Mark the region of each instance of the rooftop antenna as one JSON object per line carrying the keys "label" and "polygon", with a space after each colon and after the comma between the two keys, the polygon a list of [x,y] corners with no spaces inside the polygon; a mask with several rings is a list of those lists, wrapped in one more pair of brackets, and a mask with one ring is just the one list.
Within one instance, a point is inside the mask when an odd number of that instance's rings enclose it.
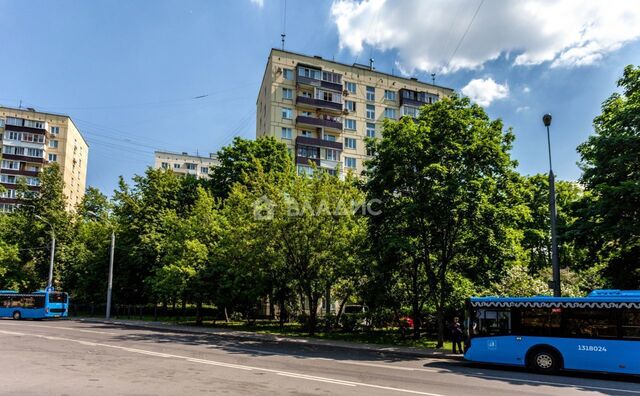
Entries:
{"label": "rooftop antenna", "polygon": [[283,52],[285,47],[286,29],[286,22],[287,4],[286,0],[284,0],[283,9],[282,29],[281,38],[282,48]]}
{"label": "rooftop antenna", "polygon": [[436,73],[431,73],[432,83],[432,85],[435,85],[435,81]]}
{"label": "rooftop antenna", "polygon": [[21,109],[22,107],[22,99],[20,99],[19,102],[19,107],[17,108]]}
{"label": "rooftop antenna", "polygon": [[369,61],[370,70],[374,70],[373,63],[374,65],[374,59],[372,58],[370,58]]}

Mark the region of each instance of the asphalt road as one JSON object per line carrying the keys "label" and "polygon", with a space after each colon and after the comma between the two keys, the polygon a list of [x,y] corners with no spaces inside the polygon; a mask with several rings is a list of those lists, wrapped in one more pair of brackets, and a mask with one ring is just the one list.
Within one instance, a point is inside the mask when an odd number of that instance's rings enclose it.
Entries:
{"label": "asphalt road", "polygon": [[562,395],[585,394],[640,395],[640,379],[588,374],[569,374],[553,376],[533,374],[520,370],[473,365],[459,361],[417,358],[395,355],[283,343],[251,341],[226,337],[154,331],[109,325],[84,323],[71,320],[57,321],[22,321],[0,320],[0,395],[196,395],[200,394],[255,395],[405,395],[451,396],[456,395]]}

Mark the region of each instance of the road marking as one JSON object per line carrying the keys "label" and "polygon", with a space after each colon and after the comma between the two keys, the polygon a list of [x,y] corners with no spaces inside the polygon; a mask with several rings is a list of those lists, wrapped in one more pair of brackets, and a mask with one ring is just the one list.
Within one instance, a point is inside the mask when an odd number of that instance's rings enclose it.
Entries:
{"label": "road marking", "polygon": [[0,330],[0,334],[41,338],[51,340],[71,342],[78,343],[84,345],[116,349],[139,354],[165,358],[173,358],[187,361],[195,363],[206,364],[250,371],[253,370],[271,373],[283,376],[307,380],[324,382],[329,383],[346,386],[358,386],[404,393],[414,394],[428,396],[444,396],[444,395],[407,389],[349,381],[324,377],[320,377],[297,373],[251,366],[239,365],[221,362],[205,359],[199,359],[186,356],[161,353],[140,349],[101,343],[92,342],[61,337],[36,334],[30,334],[18,332]]}
{"label": "road marking", "polygon": [[20,327],[24,326],[40,328],[49,328],[66,330],[99,334],[116,335],[118,333],[93,330],[80,329],[76,328],[57,326],[45,325],[41,325],[10,323],[3,323],[4,326],[6,324],[12,326],[20,326]]}
{"label": "road marking", "polygon": [[[192,362],[245,370],[258,370],[297,378],[314,377],[303,374],[293,373],[247,366],[243,366],[208,360],[191,358],[184,356],[166,354],[138,349],[106,344],[49,336],[29,334],[5,331],[0,331],[2,333],[13,335],[34,336],[49,339],[74,342],[89,346],[100,346],[118,349],[136,353],[159,357],[184,359]],[[230,349],[272,355],[299,357],[314,360],[321,360],[356,365],[408,371],[441,372],[443,370],[404,367],[335,359],[330,358],[310,357],[304,355],[266,351],[248,348],[228,346],[212,346],[216,349]],[[485,375],[481,373],[471,373],[478,378],[483,378],[555,386],[565,386],[604,391],[615,391],[640,395],[640,391],[624,389],[556,382]],[[351,384],[388,390],[432,396],[443,396],[436,394],[414,391],[406,389],[382,387],[374,385],[354,382]],[[63,327],[40,325],[17,324],[10,323],[14,325],[60,329],[117,335],[117,333],[104,332]],[[324,382],[350,382],[335,379],[316,377]]]}

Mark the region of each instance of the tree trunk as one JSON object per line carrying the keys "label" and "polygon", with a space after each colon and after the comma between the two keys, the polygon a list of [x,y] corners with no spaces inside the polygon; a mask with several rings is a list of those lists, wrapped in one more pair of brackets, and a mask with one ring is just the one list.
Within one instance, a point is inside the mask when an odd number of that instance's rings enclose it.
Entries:
{"label": "tree trunk", "polygon": [[229,318],[227,308],[225,305],[224,309],[225,319],[226,323],[229,323]]}
{"label": "tree trunk", "polygon": [[421,321],[421,316],[419,299],[418,280],[418,263],[415,259],[413,263],[412,274],[412,299],[413,333],[413,339],[416,340],[420,339]]}
{"label": "tree trunk", "polygon": [[441,283],[440,291],[438,295],[438,302],[436,305],[437,310],[438,332],[438,339],[436,347],[438,348],[442,348],[444,344],[444,307],[446,294],[445,290],[446,286],[444,278]]}
{"label": "tree trunk", "polygon": [[279,304],[280,304],[279,315],[279,319],[280,327],[283,328],[287,316],[286,303],[285,299],[281,297]]}
{"label": "tree trunk", "polygon": [[332,322],[330,321],[331,311],[331,287],[327,286],[324,299],[325,299],[325,329],[327,332],[331,331],[332,326]]}
{"label": "tree trunk", "polygon": [[308,326],[308,332],[310,336],[314,336],[316,331],[317,313],[317,300],[312,293],[308,293],[308,297],[309,301],[308,300],[309,309],[308,322],[307,320]]}
{"label": "tree trunk", "polygon": [[335,323],[334,321],[336,329],[340,324],[340,320],[345,306],[347,302],[351,295],[349,293],[341,302],[339,306],[338,311],[336,312]]}
{"label": "tree trunk", "polygon": [[196,324],[197,326],[201,326],[203,323],[202,301],[199,297],[196,302]]}
{"label": "tree trunk", "polygon": [[269,304],[269,319],[273,321],[275,318],[275,306],[274,299],[272,294],[271,292],[268,296]]}

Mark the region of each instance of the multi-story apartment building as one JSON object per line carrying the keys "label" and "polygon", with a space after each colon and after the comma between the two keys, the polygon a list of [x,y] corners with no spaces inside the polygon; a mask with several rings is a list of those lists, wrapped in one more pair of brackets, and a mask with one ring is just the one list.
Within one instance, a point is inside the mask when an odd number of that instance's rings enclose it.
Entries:
{"label": "multi-story apartment building", "polygon": [[73,209],[80,203],[85,194],[88,156],[88,144],[69,116],[65,115],[40,112],[31,108],[19,109],[0,106],[0,133],[2,137],[2,159],[0,167],[0,183],[5,188],[0,194],[0,211],[12,211],[20,201],[16,194],[19,180],[23,178],[29,189],[37,192],[40,188],[39,174],[46,165],[58,162],[64,182],[64,193],[67,198],[68,209]]}
{"label": "multi-story apartment building", "polygon": [[186,175],[188,174],[193,175],[199,178],[208,178],[211,168],[220,164],[215,153],[211,153],[208,157],[193,155],[189,155],[187,152],[177,153],[162,151],[155,151],[155,162],[154,167],[157,169],[170,169],[177,174]]}
{"label": "multi-story apartment building", "polygon": [[266,67],[257,101],[256,118],[256,137],[273,136],[286,142],[295,160],[299,172],[310,172],[312,163],[335,175],[337,169],[350,169],[359,175],[369,154],[364,139],[379,136],[382,122],[385,118],[398,119],[403,116],[417,117],[420,107],[452,93],[452,89],[422,82],[414,78],[407,78],[380,72],[369,66],[357,64],[350,65],[272,48]]}

